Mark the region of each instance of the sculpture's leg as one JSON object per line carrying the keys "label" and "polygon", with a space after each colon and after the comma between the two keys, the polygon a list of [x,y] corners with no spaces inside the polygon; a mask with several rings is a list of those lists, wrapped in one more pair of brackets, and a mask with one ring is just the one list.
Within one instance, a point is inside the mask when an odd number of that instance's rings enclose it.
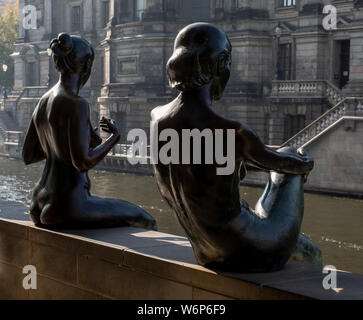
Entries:
{"label": "sculpture's leg", "polygon": [[301,233],[299,236],[297,244],[295,250],[292,255],[291,260],[300,262],[304,262],[314,264],[312,265],[322,266],[322,253],[320,248],[310,239],[305,235]]}
{"label": "sculpture's leg", "polygon": [[[301,175],[284,174],[275,172],[271,172],[269,181],[263,194],[256,205],[256,212],[263,218],[268,218],[275,227],[277,223],[281,228],[286,229],[293,224],[300,229],[304,208],[303,176]],[[289,148],[283,148],[278,150],[280,152],[296,153],[296,150]]]}
{"label": "sculpture's leg", "polygon": [[101,198],[96,196],[90,196],[85,200],[80,202],[72,215],[72,221],[75,225],[79,224],[83,226],[96,227],[119,227],[126,226],[157,230],[156,222],[154,218],[141,208],[138,206],[123,200]]}
{"label": "sculpture's leg", "polygon": [[31,220],[33,221],[35,225],[37,225],[41,224],[40,215],[41,217],[41,211],[37,203],[33,200],[32,201],[30,205],[29,212]]}
{"label": "sculpture's leg", "polygon": [[[281,174],[272,172],[264,193],[256,206],[256,212],[261,216],[269,219],[274,226],[279,228],[281,233],[286,233],[285,237],[291,239],[297,236],[295,241],[296,245],[293,249],[291,258],[296,261],[312,263],[317,265],[321,265],[321,251],[317,245],[299,231],[301,226],[304,209],[304,198],[303,181],[304,177],[300,175]],[[295,149],[286,147],[278,150],[279,152],[298,153]]]}

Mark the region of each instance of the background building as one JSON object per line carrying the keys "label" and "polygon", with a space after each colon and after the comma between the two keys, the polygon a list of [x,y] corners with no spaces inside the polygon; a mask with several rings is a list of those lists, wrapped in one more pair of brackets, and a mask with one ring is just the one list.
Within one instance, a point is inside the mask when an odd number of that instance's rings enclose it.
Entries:
{"label": "background building", "polygon": [[[217,25],[226,31],[233,45],[232,74],[223,99],[214,106],[216,111],[227,117],[249,123],[266,144],[279,145],[287,141],[297,147],[309,144],[325,132],[345,124],[342,133],[337,141],[332,135],[329,142],[344,141],[349,136],[355,143],[353,159],[360,159],[363,152],[363,146],[359,135],[363,129],[358,124],[363,115],[362,101],[356,98],[363,95],[363,1],[288,0],[72,0],[20,0],[19,38],[16,44],[16,51],[12,55],[15,65],[15,82],[12,95],[6,100],[5,109],[7,116],[3,130],[25,131],[37,101],[48,88],[56,83],[58,77],[52,60],[47,53],[50,39],[63,31],[85,37],[95,47],[96,57],[92,77],[80,94],[90,101],[92,112],[92,121],[96,124],[101,116],[111,117],[118,122],[122,130],[122,142],[126,143],[126,132],[133,128],[142,128],[148,131],[151,109],[169,101],[178,93],[170,91],[164,67],[172,53],[175,36],[186,24],[198,21],[208,21]],[[324,166],[335,167],[330,161],[346,155],[348,151],[331,146],[327,161],[320,160],[326,188],[331,182],[327,177],[335,175],[323,170]],[[323,7],[328,4],[334,5],[337,10],[337,29],[327,30],[323,29]],[[354,163],[354,170],[350,173],[359,189],[363,184],[363,164],[357,160],[339,163],[335,160],[336,168],[349,167]],[[25,30],[23,24],[23,7],[30,4],[37,8],[37,29]],[[316,173],[317,184],[323,178]],[[293,138],[302,128],[306,129]],[[318,117],[328,110],[326,115]]]}

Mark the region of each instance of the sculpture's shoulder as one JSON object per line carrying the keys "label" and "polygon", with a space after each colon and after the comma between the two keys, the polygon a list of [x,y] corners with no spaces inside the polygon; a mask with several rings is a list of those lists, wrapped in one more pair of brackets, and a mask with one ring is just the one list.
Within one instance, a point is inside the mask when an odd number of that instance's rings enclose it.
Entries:
{"label": "sculpture's shoulder", "polygon": [[209,110],[211,111],[208,114],[208,121],[210,125],[217,128],[228,129],[234,129],[232,130],[240,131],[244,124],[238,121],[227,118],[217,113],[213,110]]}
{"label": "sculpture's shoulder", "polygon": [[89,113],[89,105],[87,100],[77,95],[67,93],[60,91],[62,92],[57,92],[49,102],[48,104],[50,113],[66,116],[66,115],[71,116],[75,116],[79,118],[88,117]]}
{"label": "sculpture's shoulder", "polygon": [[165,105],[159,106],[155,108],[151,111],[151,121],[158,122],[167,117],[172,109],[173,104],[172,102],[170,103]]}
{"label": "sculpture's shoulder", "polygon": [[40,98],[38,103],[35,108],[32,116],[33,120],[35,120],[39,118],[41,113],[44,112],[48,104],[48,102],[52,95],[52,90],[49,90]]}

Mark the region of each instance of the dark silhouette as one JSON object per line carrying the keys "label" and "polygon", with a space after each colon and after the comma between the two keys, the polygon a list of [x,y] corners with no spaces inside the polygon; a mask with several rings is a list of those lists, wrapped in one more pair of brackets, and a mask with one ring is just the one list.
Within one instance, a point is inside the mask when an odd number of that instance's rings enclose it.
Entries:
{"label": "dark silhouette", "polygon": [[23,159],[26,165],[47,159],[42,177],[34,189],[30,209],[30,216],[36,225],[71,227],[79,228],[129,226],[156,229],[156,222],[149,214],[139,207],[125,201],[113,199],[105,199],[90,195],[90,182],[87,172],[100,162],[120,139],[119,129],[113,120],[103,118],[100,122],[101,129],[111,135],[104,143],[91,126],[89,115],[89,106],[85,99],[81,98],[78,94],[89,78],[94,58],[94,51],[90,44],[82,38],[62,33],[50,44],[57,69],[60,73],[60,81],[41,98],[34,112],[25,140],[23,150]]}
{"label": "dark silhouette", "polygon": [[[152,121],[157,123],[159,132],[169,128],[177,131],[181,138],[183,129],[212,129],[234,129],[236,142],[235,149],[235,158],[236,166],[233,175],[216,175],[217,165],[155,164],[154,171],[161,194],[174,210],[192,245],[198,261],[201,265],[222,270],[245,272],[263,272],[281,269],[294,252],[303,260],[321,264],[321,251],[310,240],[300,233],[304,205],[303,190],[303,183],[313,166],[313,160],[289,148],[276,151],[264,145],[251,128],[244,124],[221,117],[211,109],[212,101],[220,99],[230,76],[232,47],[228,38],[224,32],[211,24],[197,23],[185,27],[178,35],[175,41],[174,52],[167,65],[167,72],[171,86],[183,92],[176,99],[167,105],[158,107],[152,111]],[[248,169],[270,171],[270,180],[263,195],[254,210],[241,198],[239,190],[240,180],[244,178]],[[159,149],[166,143],[159,143]]]}

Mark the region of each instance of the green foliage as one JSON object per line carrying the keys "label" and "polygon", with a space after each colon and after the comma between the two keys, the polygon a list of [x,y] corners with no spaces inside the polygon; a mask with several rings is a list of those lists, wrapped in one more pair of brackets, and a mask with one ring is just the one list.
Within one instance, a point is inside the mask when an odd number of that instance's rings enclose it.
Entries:
{"label": "green foliage", "polygon": [[[14,44],[18,36],[18,29],[19,21],[18,8],[16,4],[12,4],[8,3],[1,14],[0,19],[0,87],[4,86],[9,89],[12,88],[14,81],[14,66],[12,58],[10,56],[15,50]],[[3,64],[7,65],[8,69],[6,73],[2,69]]]}

